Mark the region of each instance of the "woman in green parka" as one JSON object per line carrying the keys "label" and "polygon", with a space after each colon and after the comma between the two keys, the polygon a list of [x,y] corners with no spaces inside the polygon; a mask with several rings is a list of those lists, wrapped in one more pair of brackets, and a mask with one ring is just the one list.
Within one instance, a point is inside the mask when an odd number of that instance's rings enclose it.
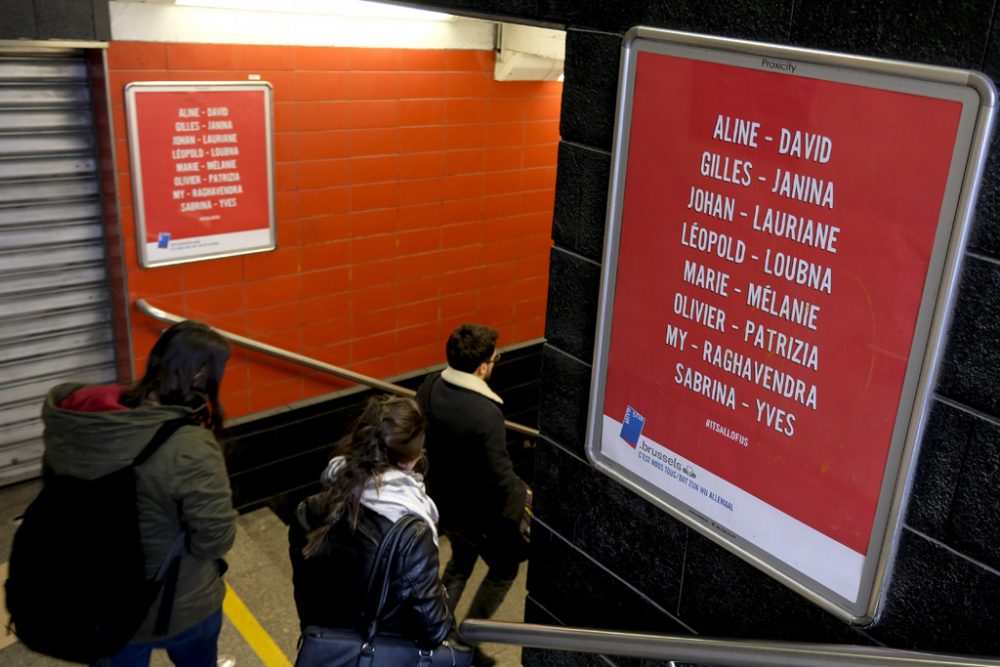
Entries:
{"label": "woman in green parka", "polygon": [[154,634],[159,602],[154,603],[141,628],[122,652],[97,663],[114,667],[148,666],[152,648],[164,648],[175,665],[187,667],[216,667],[218,639],[222,618],[224,556],[232,546],[236,531],[236,518],[224,458],[215,435],[224,420],[218,390],[230,352],[228,345],[220,335],[201,322],[183,321],[165,331],[151,350],[144,377],[131,389],[112,385],[61,384],[49,392],[43,410],[46,473],[92,479],[129,465],[165,422],[187,417],[192,423],[181,427],[136,472],[139,519],[147,576],[152,579],[180,532],[186,531],[175,597],[165,635]]}

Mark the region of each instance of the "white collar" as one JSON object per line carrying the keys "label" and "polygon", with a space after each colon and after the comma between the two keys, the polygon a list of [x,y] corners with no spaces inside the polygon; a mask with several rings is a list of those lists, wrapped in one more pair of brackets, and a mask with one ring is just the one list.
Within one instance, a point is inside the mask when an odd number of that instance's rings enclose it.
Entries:
{"label": "white collar", "polygon": [[441,372],[441,378],[450,384],[478,393],[495,402],[502,405],[503,401],[496,393],[492,391],[484,380],[473,374],[457,370],[448,366]]}

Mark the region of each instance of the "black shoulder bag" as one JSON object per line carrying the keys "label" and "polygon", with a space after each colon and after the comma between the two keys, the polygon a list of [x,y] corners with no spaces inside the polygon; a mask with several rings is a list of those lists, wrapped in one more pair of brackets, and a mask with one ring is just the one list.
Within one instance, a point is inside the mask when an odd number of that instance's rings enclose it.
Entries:
{"label": "black shoulder bag", "polygon": [[[392,570],[401,537],[408,526],[423,519],[412,515],[405,515],[390,528],[380,542],[369,580],[366,598],[366,610],[374,609],[371,614],[363,614],[361,626],[365,631],[350,629],[333,629],[310,626],[305,629],[294,667],[403,667],[409,665],[432,667],[469,667],[473,658],[471,648],[446,641],[432,650],[421,649],[411,640],[401,635],[378,632],[378,625],[388,593]],[[373,593],[379,595],[373,607],[371,603]]]}

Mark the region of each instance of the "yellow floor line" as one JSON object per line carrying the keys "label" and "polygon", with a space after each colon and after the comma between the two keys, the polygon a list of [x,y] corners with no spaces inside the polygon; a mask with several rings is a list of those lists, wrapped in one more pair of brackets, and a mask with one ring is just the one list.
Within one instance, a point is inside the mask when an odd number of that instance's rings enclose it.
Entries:
{"label": "yellow floor line", "polygon": [[236,594],[232,588],[227,582],[226,587],[226,594],[223,604],[223,610],[226,616],[263,662],[266,667],[291,667],[291,663],[278,646]]}
{"label": "yellow floor line", "polygon": [[[0,650],[17,642],[17,637],[11,632],[9,632],[5,629],[9,621],[4,594],[4,589],[0,586]],[[6,582],[8,574],[8,563],[5,562],[0,565],[0,582]]]}

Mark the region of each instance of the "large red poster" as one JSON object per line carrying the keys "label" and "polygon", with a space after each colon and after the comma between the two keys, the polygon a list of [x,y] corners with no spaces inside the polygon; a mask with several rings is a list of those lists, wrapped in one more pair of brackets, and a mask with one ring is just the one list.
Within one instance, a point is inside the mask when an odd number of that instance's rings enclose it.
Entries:
{"label": "large red poster", "polygon": [[[963,107],[958,101],[640,51],[636,61],[603,404],[605,447],[619,448],[611,456],[651,480],[659,470],[671,495],[699,497],[733,521],[714,519],[746,538],[787,542],[781,560],[795,561],[798,535],[817,534],[816,554],[844,549],[857,572],[843,582],[835,577],[823,583],[851,600],[869,542],[940,217]],[[789,532],[773,528],[776,516],[788,522]]]}
{"label": "large red poster", "polygon": [[159,264],[273,248],[270,91],[268,84],[242,84],[230,86],[215,84],[190,84],[184,85],[132,84],[128,90],[130,138],[140,244],[146,265]]}

